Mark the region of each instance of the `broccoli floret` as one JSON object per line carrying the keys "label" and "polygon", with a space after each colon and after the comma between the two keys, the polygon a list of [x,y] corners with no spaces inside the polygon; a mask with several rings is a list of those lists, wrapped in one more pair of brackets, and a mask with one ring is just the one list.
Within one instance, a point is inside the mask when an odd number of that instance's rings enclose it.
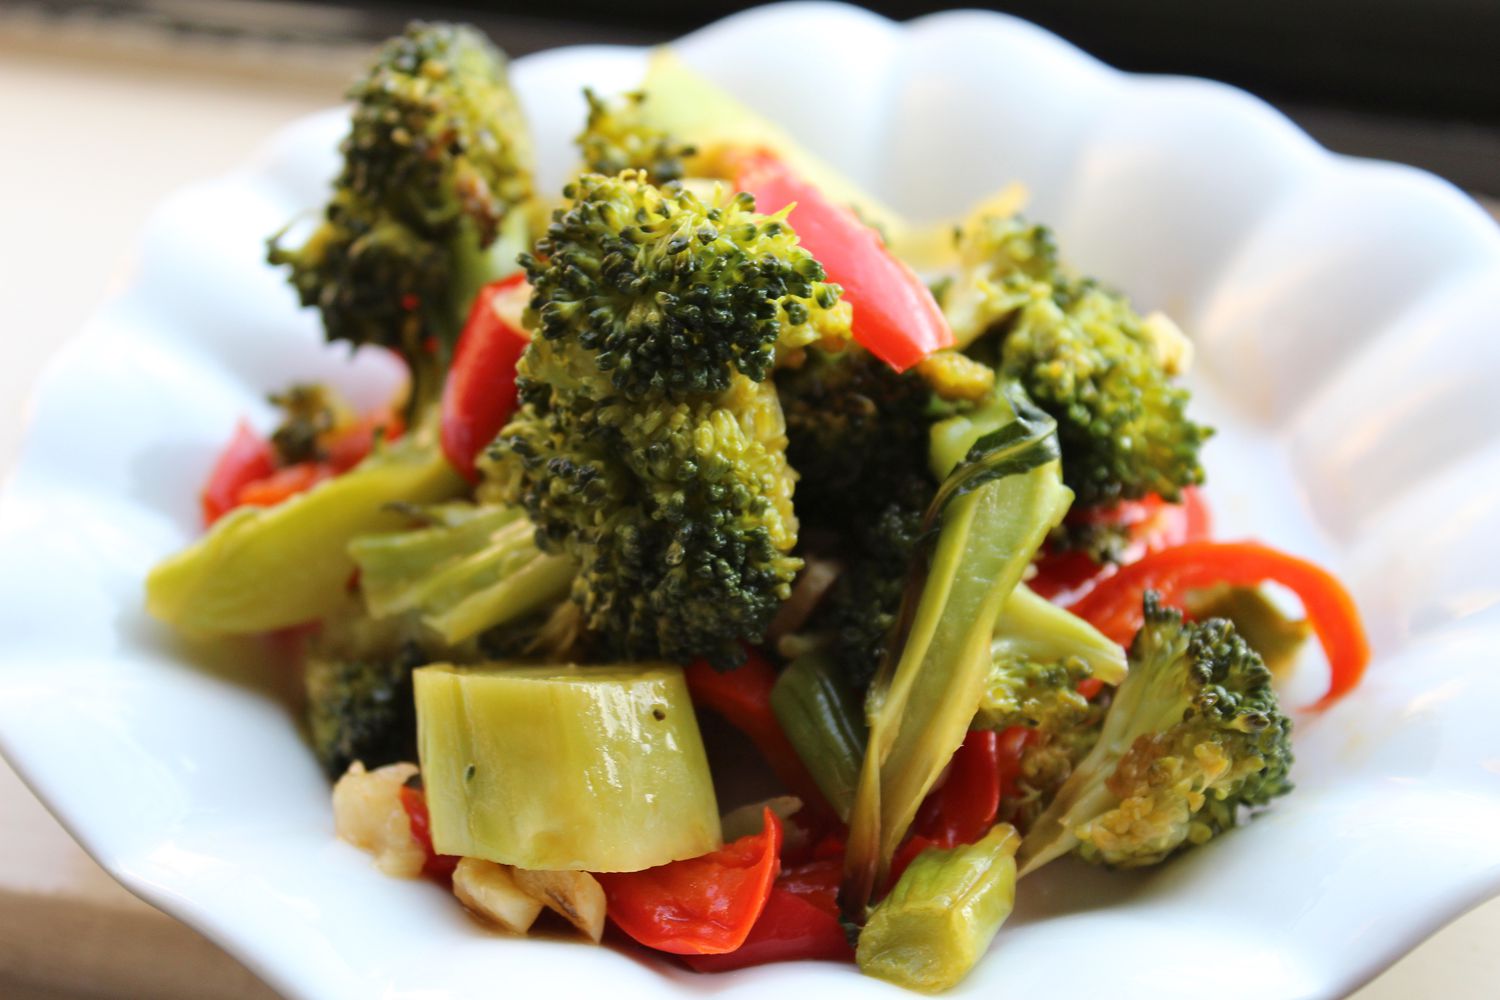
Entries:
{"label": "broccoli floret", "polygon": [[497,233],[526,228],[524,206],[532,196],[529,139],[518,103],[507,82],[505,57],[472,27],[417,22],[384,46],[367,73],[348,93],[355,105],[350,130],[342,144],[343,164],[321,224],[300,248],[284,246],[285,231],[270,238],[269,261],[291,267],[290,280],[305,305],[319,308],[328,339],[385,345],[401,353],[413,370],[418,397],[434,392],[477,287],[513,267],[514,250],[498,250]]}
{"label": "broccoli floret", "polygon": [[355,759],[372,768],[403,760],[415,760],[416,731],[412,671],[436,658],[449,659],[450,652],[426,640],[418,626],[408,618],[377,622],[366,617],[352,600],[325,621],[319,633],[310,640],[303,671],[307,719],[314,752],[330,778],[339,777]]}
{"label": "broccoli floret", "polygon": [[1140,317],[1124,297],[1061,270],[1049,231],[1017,220],[986,217],[967,226],[959,236],[963,271],[946,292],[945,308],[963,343],[991,333],[995,341],[972,344],[969,350],[991,355],[1003,375],[1019,380],[1035,403],[1057,420],[1065,478],[1082,508],[1154,494],[1176,501],[1182,488],[1204,481],[1198,451],[1212,432],[1185,415],[1189,394],[1170,380],[1188,364],[1189,344],[1165,316]]}
{"label": "broccoli floret", "polygon": [[1279,707],[1268,668],[1225,619],[1186,624],[1178,611],[1162,607],[1154,592],[1145,597],[1145,622],[1130,647],[1130,673],[1118,687],[1095,746],[1079,764],[1029,831],[1018,856],[1023,874],[1071,851],[1088,861],[1124,868],[1157,864],[1179,849],[1204,843],[1235,824],[1243,807],[1258,807],[1291,790],[1288,774],[1292,761],[1289,720]]}
{"label": "broccoli floret", "polygon": [[1019,772],[1001,804],[1001,818],[1026,830],[1097,739],[1109,693],[1088,699],[1077,688],[1087,678],[1109,685],[1120,684],[1126,673],[1125,651],[1080,618],[1042,598],[1024,586],[1018,586],[998,619],[991,647],[992,665],[973,728],[1003,730],[1022,726],[1030,731],[1020,755]]}
{"label": "broccoli floret", "polygon": [[691,145],[679,143],[662,130],[646,124],[641,113],[642,105],[650,98],[643,92],[628,93],[611,102],[602,98],[586,87],[584,93],[589,109],[585,130],[576,137],[586,168],[595,173],[613,175],[629,168],[644,171],[652,183],[660,184],[680,179],[685,175],[684,160],[696,152]]}
{"label": "broccoli floret", "polygon": [[534,291],[525,321],[538,332],[517,366],[521,407],[499,437],[486,465],[505,497],[526,507],[544,550],[572,555],[581,566],[572,593],[609,656],[636,660],[663,657],[682,662],[702,656],[720,667],[740,662],[742,641],[759,642],[773,613],[786,596],[801,561],[790,553],[798,538],[783,414],[768,375],[775,352],[847,335],[849,311],[780,216],[757,216],[744,196],[706,203],[673,184],[659,189],[635,171],[614,176],[583,174],[565,192],[571,203],[557,212],[545,238],[525,261]]}
{"label": "broccoli floret", "polygon": [[270,438],[278,464],[283,466],[326,458],[324,443],[329,433],[353,420],[349,408],[335,391],[321,384],[297,384],[270,398],[271,402],[283,411],[283,418]]}
{"label": "broccoli floret", "polygon": [[843,571],[804,628],[806,637],[821,636],[816,644],[835,658],[850,684],[862,692],[873,675],[899,608],[908,569],[920,535],[923,515],[936,489],[926,458],[928,428],[932,420],[931,391],[916,373],[898,373],[862,348],[852,347],[834,353],[810,349],[802,366],[777,370],[776,383],[787,424],[789,461],[799,474],[795,504],[807,549],[837,561]]}

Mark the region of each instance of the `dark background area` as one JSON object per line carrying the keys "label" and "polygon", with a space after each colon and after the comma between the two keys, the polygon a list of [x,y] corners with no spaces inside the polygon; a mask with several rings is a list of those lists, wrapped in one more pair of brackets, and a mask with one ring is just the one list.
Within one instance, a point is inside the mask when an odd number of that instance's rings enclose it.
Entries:
{"label": "dark background area", "polygon": [[[1013,0],[986,6],[1033,20],[1120,69],[1197,75],[1234,83],[1274,103],[1326,146],[1342,152],[1408,162],[1433,171],[1472,191],[1500,197],[1500,0]],[[311,42],[375,41],[396,31],[411,17],[468,19],[482,26],[512,55],[580,42],[651,43],[665,41],[752,4],[703,0],[626,4],[613,0],[555,0],[551,3],[455,2],[424,4],[387,2],[220,0],[44,0],[26,5],[45,15],[150,23],[168,31]],[[865,3],[871,9],[902,20],[950,6],[918,0]]]}

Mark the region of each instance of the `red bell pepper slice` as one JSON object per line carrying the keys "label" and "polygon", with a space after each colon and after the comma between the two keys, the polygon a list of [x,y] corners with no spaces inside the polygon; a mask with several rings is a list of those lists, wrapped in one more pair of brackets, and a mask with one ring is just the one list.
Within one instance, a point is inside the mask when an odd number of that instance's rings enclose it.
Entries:
{"label": "red bell pepper slice", "polygon": [[1368,642],[1354,600],[1335,577],[1312,563],[1254,542],[1200,542],[1188,543],[1151,554],[1115,572],[1069,608],[1116,641],[1128,644],[1142,623],[1142,598],[1147,589],[1158,591],[1164,604],[1180,607],[1187,591],[1225,583],[1236,586],[1253,586],[1272,581],[1286,587],[1298,597],[1326,655],[1330,670],[1330,687],[1312,708],[1324,709],[1353,689],[1362,677],[1370,656]]}
{"label": "red bell pepper slice", "polygon": [[[1211,518],[1200,491],[1193,486],[1183,489],[1180,503],[1172,504],[1155,495],[1136,501],[1124,501],[1102,508],[1089,508],[1069,514],[1068,521],[1074,523],[1117,524],[1128,527],[1130,540],[1120,562],[1124,564],[1134,562],[1146,554],[1189,542],[1208,539],[1211,528]],[[1099,564],[1080,551],[1044,552],[1036,561],[1037,575],[1027,583],[1036,593],[1050,600],[1074,601],[1078,599],[1100,580],[1111,576],[1118,568],[1116,564]]]}
{"label": "red bell pepper slice", "polygon": [[444,883],[450,883],[460,858],[436,853],[431,838],[429,812],[423,790],[403,785],[399,791],[400,801],[407,815],[412,834],[423,848],[426,854],[422,872],[426,875]]}
{"label": "red bell pepper slice", "polygon": [[745,155],[737,163],[736,187],[755,196],[758,211],[772,213],[794,204],[788,219],[801,245],[821,263],[829,280],[842,286],[844,299],[853,306],[852,331],[856,341],[898,371],[904,371],[935,351],[952,346],[955,339],[946,319],[925,282],[888,250],[879,234],[846,209],[828,200],[821,192],[769,153],[758,152]]}
{"label": "red bell pepper slice", "polygon": [[240,491],[255,480],[263,479],[275,471],[275,452],[268,440],[255,432],[243,419],[237,425],[234,433],[217,460],[201,494],[202,512],[205,526],[211,525],[219,518],[239,504]]}
{"label": "red bell pepper slice", "polygon": [[813,863],[783,872],[774,885],[763,910],[743,944],[733,951],[724,954],[684,956],[684,961],[697,972],[722,972],[767,963],[805,959],[849,962],[854,960],[854,951],[839,920],[836,899],[837,885],[842,873],[842,860],[835,859]]}
{"label": "red bell pepper slice", "polygon": [[237,495],[237,506],[270,507],[337,475],[336,470],[327,462],[307,461],[277,469],[269,475],[248,484]]}
{"label": "red bell pepper slice", "polygon": [[636,872],[596,874],[606,894],[608,917],[630,937],[653,949],[680,955],[720,955],[741,948],[764,909],[780,869],[781,822],[768,807],[763,811],[764,827],[761,833],[748,835],[709,854]]}
{"label": "red bell pepper slice", "polygon": [[695,704],[716,712],[750,739],[775,774],[791,793],[799,797],[815,822],[825,820],[832,815],[832,810],[775,717],[769,698],[777,676],[770,663],[755,649],[746,647],[746,662],[731,670],[719,672],[700,659],[684,671],[690,694]]}
{"label": "red bell pepper slice", "polygon": [[991,731],[971,730],[951,759],[944,783],[928,795],[921,808],[913,827],[916,834],[946,848],[979,840],[995,822],[1000,800],[1000,768],[998,733]]}
{"label": "red bell pepper slice", "polygon": [[471,481],[477,481],[476,458],[493,440],[515,409],[517,394],[515,379],[517,362],[530,340],[519,318],[531,293],[525,273],[519,273],[485,286],[478,293],[456,347],[454,359],[447,376],[442,399],[440,435],[441,446],[451,465]]}

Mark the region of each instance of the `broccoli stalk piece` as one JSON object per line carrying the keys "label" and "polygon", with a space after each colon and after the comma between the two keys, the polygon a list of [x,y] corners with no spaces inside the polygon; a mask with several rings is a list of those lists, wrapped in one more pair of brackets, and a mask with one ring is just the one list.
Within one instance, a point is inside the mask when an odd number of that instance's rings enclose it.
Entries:
{"label": "broccoli stalk piece", "polygon": [[1064,516],[1073,496],[1061,481],[1054,421],[1033,407],[1015,387],[1008,385],[976,412],[951,418],[932,428],[934,466],[946,475],[923,526],[936,535],[929,558],[918,563],[885,659],[866,699],[870,731],[850,823],[841,905],[849,921],[863,922],[865,907],[923,800],[964,738],[980,702],[991,663],[990,647],[997,618],[1048,531]]}
{"label": "broccoli stalk piece", "polygon": [[342,144],[343,164],[320,224],[300,247],[287,246],[285,229],[269,239],[268,260],[290,268],[289,279],[304,305],[319,309],[328,339],[386,346],[401,354],[412,370],[414,407],[436,397],[447,360],[479,286],[514,269],[515,256],[530,234],[526,206],[532,197],[530,141],[520,107],[507,81],[505,58],[478,30],[465,26],[416,22],[382,48],[368,72],[348,92],[354,106],[350,130]]}
{"label": "broccoli stalk piece", "polygon": [[569,554],[580,566],[572,594],[607,656],[628,660],[705,658],[721,668],[742,660],[741,642],[759,642],[802,561],[791,554],[799,531],[791,500],[795,476],[787,463],[785,421],[769,375],[776,353],[848,336],[849,309],[786,224],[784,215],[756,215],[748,195],[704,201],[674,184],[658,188],[637,171],[611,177],[585,173],[564,191],[570,204],[557,212],[535,255],[524,258],[534,292],[524,321],[537,332],[518,364],[519,411],[498,437],[486,467],[502,495],[527,509],[543,551]]}
{"label": "broccoli stalk piece", "polygon": [[417,510],[426,524],[418,529],[363,536],[352,541],[349,551],[360,571],[360,586],[369,614],[378,620],[412,612],[447,644],[457,645],[489,629],[546,614],[567,597],[577,565],[568,556],[543,553],[537,546],[533,527],[520,507],[456,502]]}
{"label": "broccoli stalk piece", "polygon": [[[1003,376],[1018,380],[1036,404],[1057,421],[1065,478],[1082,508],[1155,494],[1175,501],[1183,488],[1204,481],[1198,452],[1212,432],[1185,415],[1189,394],[1171,379],[1187,367],[1191,346],[1168,318],[1157,313],[1142,319],[1124,297],[1066,273],[1058,263],[1056,246],[1048,230],[1016,220],[985,216],[960,231],[961,274],[948,287],[943,305],[961,343],[970,343],[969,351],[991,356]],[[992,335],[994,339],[973,343],[981,335]]]}
{"label": "broccoli stalk piece", "polygon": [[1124,868],[1157,864],[1181,848],[1202,844],[1235,824],[1241,808],[1261,806],[1292,789],[1287,775],[1292,761],[1289,718],[1279,709],[1269,670],[1225,619],[1186,624],[1178,611],[1161,606],[1154,592],[1145,597],[1145,622],[1130,647],[1130,673],[1116,691],[1096,745],[1078,765],[1028,833],[1017,856],[1022,875],[1070,851],[1088,861]]}

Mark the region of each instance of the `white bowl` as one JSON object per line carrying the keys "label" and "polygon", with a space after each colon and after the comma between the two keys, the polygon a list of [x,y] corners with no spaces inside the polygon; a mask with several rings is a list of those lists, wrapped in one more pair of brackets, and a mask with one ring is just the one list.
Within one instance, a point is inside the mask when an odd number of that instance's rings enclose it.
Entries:
{"label": "white bowl", "polygon": [[[1261,102],[1217,83],[1118,74],[1033,26],[999,15],[963,11],[898,25],[846,6],[777,6],[734,17],[683,40],[681,55],[890,202],[918,218],[942,218],[1015,178],[1033,190],[1032,215],[1054,223],[1073,261],[1176,316],[1198,341],[1200,412],[1222,428],[1205,455],[1222,535],[1251,534],[1331,564],[1350,584],[1367,616],[1377,655],[1365,685],[1329,713],[1297,720],[1298,792],[1248,827],[1148,874],[1118,875],[1063,863],[1024,884],[1019,910],[958,995],[999,995],[1332,996],[1360,984],[1453,916],[1500,890],[1499,670],[1500,516],[1500,233],[1459,191],[1415,169],[1331,157]],[[395,377],[387,364],[322,344],[315,317],[297,310],[282,277],[261,262],[264,235],[321,199],[344,118],[331,111],[292,125],[246,170],[175,197],[147,229],[134,285],[102,311],[42,381],[23,458],[0,504],[0,736],[5,754],[92,855],[133,891],[207,933],[289,997],[560,995],[897,995],[843,966],[803,962],[705,978],[635,954],[487,934],[431,883],[389,880],[331,835],[327,789],[286,706],[284,669],[261,643],[199,647],[169,634],[141,613],[145,570],[196,534],[195,491],[238,417],[268,418],[263,396],[293,377],[330,379],[373,401]],[[538,133],[544,184],[559,184],[582,111],[579,87],[627,88],[643,68],[643,50],[588,46],[518,60],[514,78]]]}

